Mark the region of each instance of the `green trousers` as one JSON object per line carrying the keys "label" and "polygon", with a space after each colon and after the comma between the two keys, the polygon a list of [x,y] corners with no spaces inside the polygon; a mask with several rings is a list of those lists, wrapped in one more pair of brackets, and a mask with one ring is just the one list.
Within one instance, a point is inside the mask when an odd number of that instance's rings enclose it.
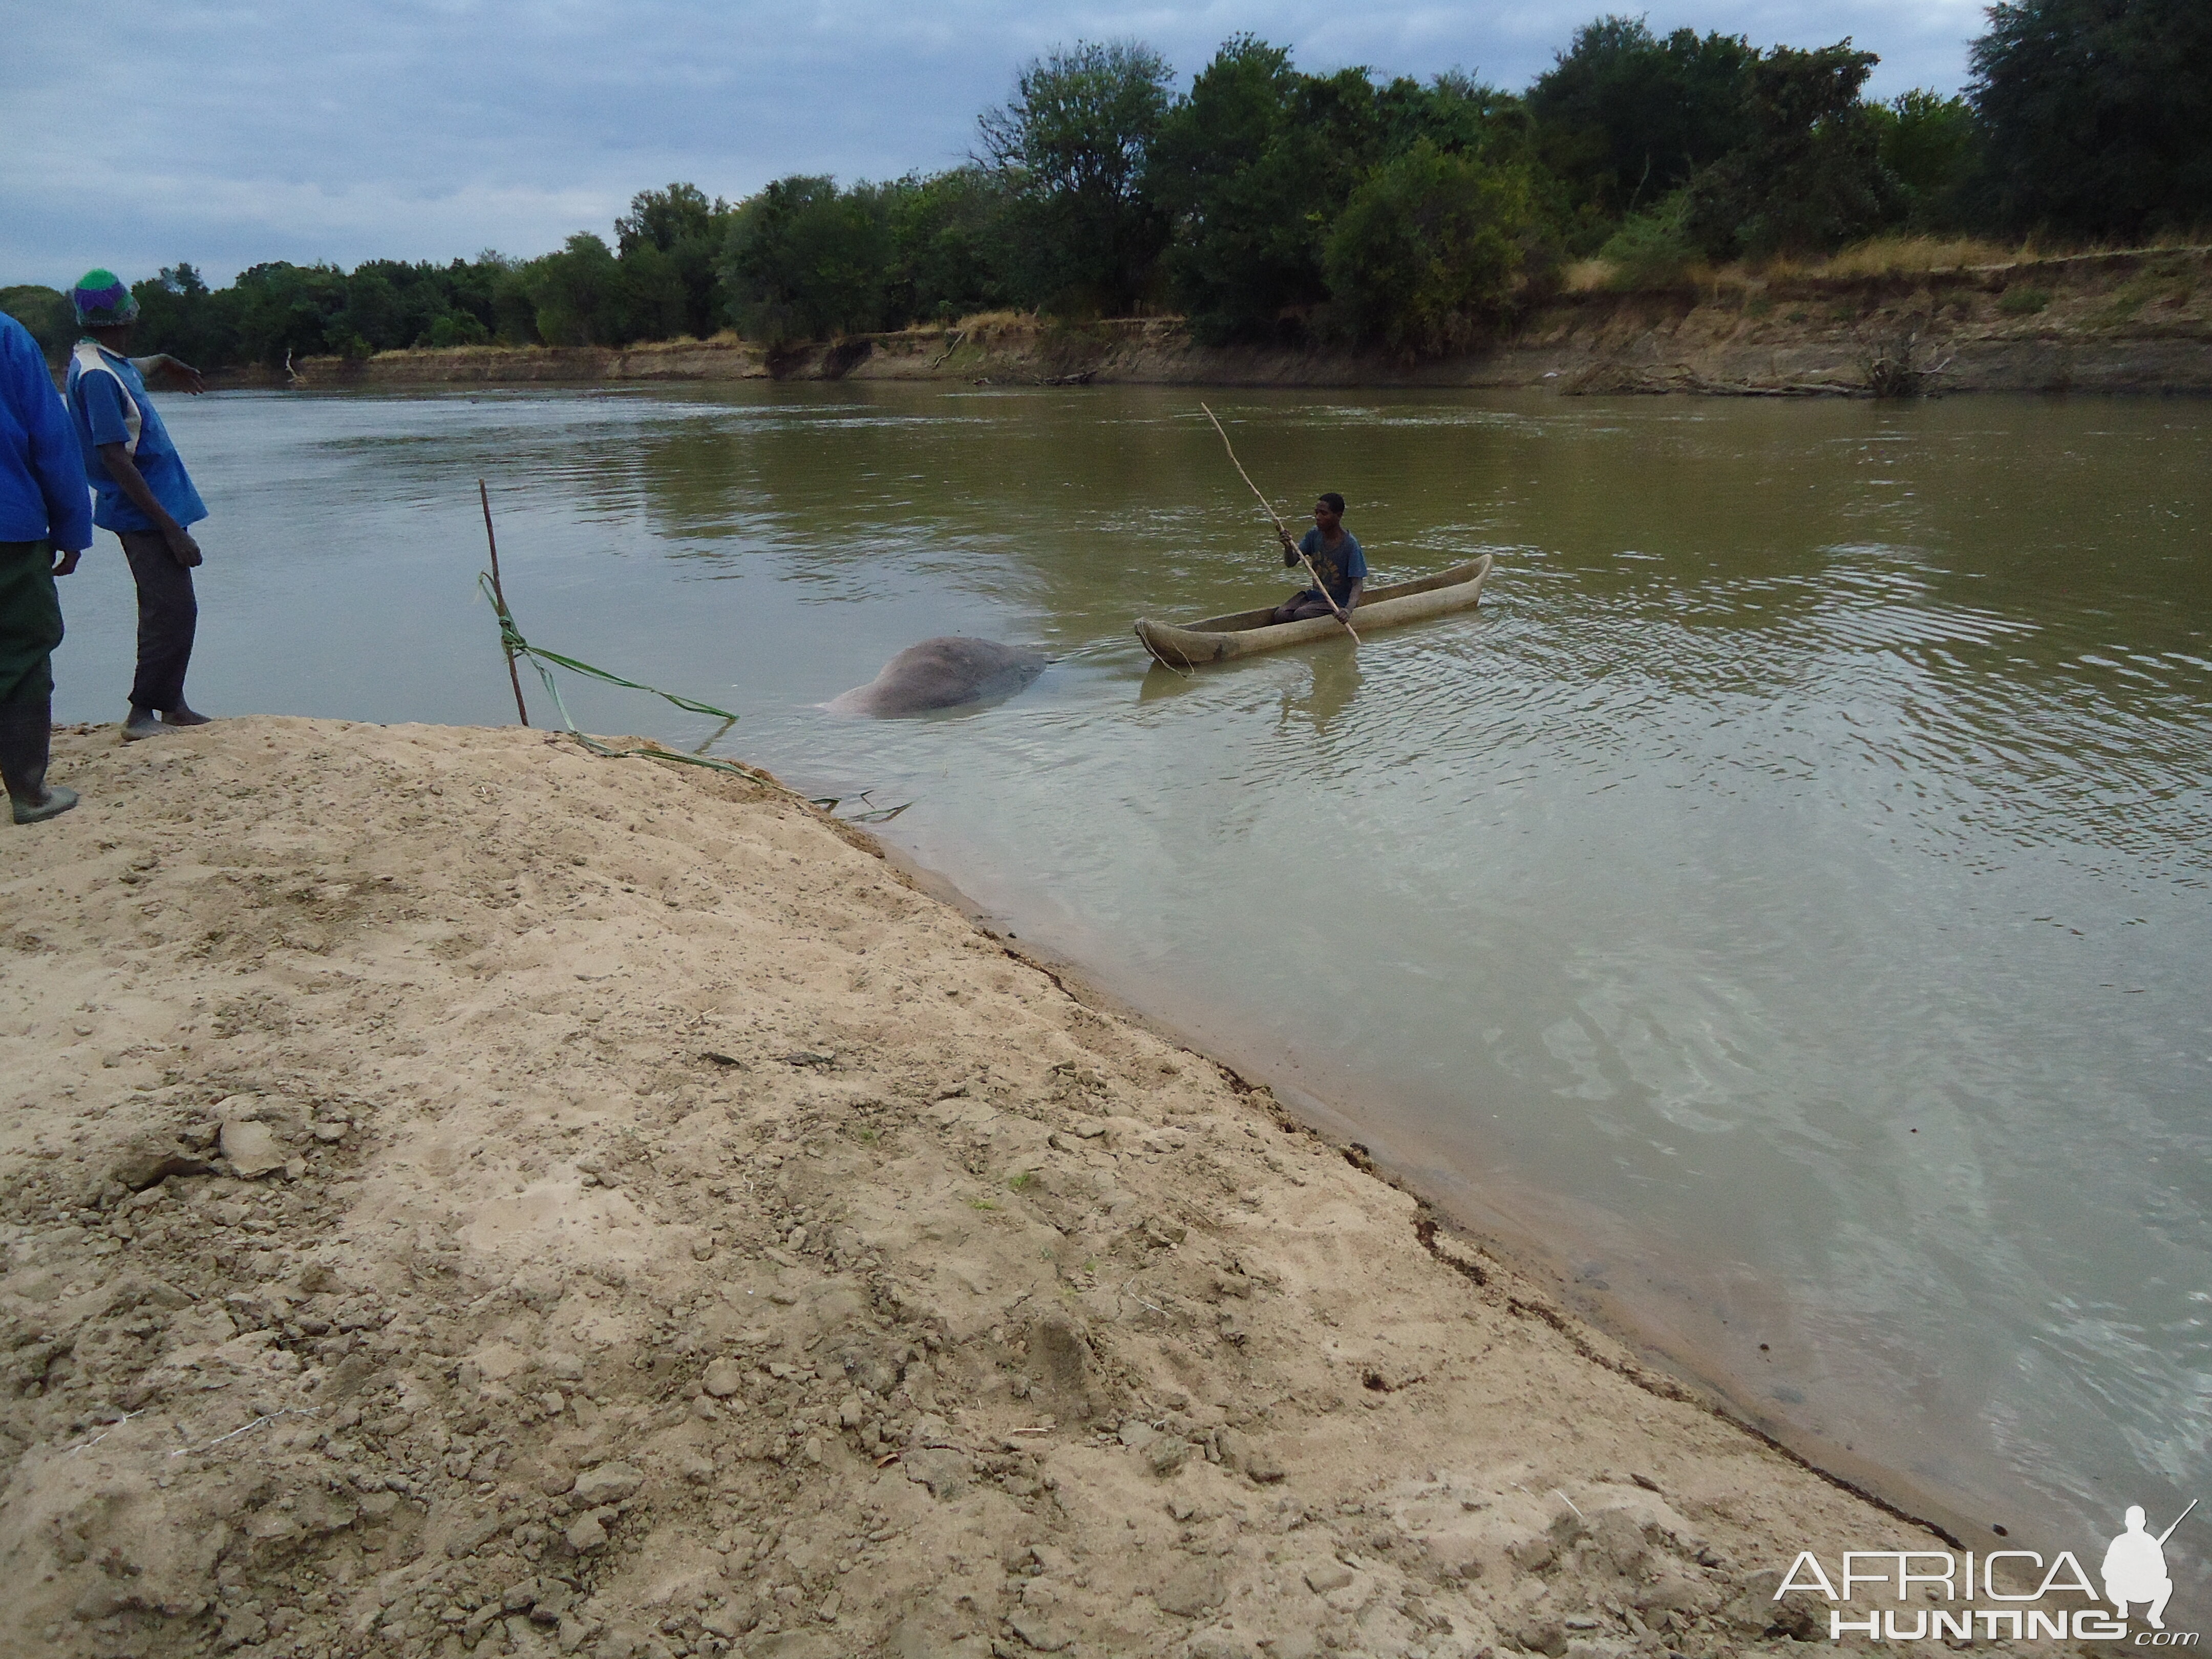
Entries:
{"label": "green trousers", "polygon": [[48,541],[0,542],[0,704],[44,702],[54,690],[50,655],[64,639],[64,623],[52,569],[52,552]]}

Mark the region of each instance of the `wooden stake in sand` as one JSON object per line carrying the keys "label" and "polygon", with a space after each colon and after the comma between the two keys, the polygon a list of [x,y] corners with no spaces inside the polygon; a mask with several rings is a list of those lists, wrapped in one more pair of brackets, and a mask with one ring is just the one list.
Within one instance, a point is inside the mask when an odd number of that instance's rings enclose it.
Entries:
{"label": "wooden stake in sand", "polygon": [[[503,595],[495,540],[485,482],[479,479],[479,490],[489,551],[491,586],[502,618],[508,615]],[[502,647],[509,673],[520,724],[527,728],[530,724],[520,687],[514,650],[502,638]]]}
{"label": "wooden stake in sand", "polygon": [[1225,432],[1209,406],[1201,402],[1201,408],[1222,440],[1232,463],[1274,524],[1286,550],[1297,551],[1319,592],[1357,646],[1360,641],[1347,615],[1335,602],[1306,556],[1290,538],[1285,526],[1273,509],[1267,497],[1261,492],[1242,465]]}

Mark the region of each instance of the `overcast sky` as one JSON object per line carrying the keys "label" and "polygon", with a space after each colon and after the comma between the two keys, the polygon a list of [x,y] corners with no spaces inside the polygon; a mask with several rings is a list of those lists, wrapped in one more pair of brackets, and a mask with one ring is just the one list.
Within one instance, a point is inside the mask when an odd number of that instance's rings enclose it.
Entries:
{"label": "overcast sky", "polygon": [[[0,63],[0,281],[66,284],[95,264],[134,279],[185,259],[220,286],[257,261],[449,258],[489,247],[532,256],[582,228],[604,234],[635,191],[682,179],[735,199],[792,171],[877,178],[952,165],[969,149],[977,112],[1005,98],[1021,63],[1078,40],[1139,39],[1165,52],[1187,81],[1225,37],[1243,30],[1291,48],[1303,69],[1359,65],[1425,77],[1455,67],[1516,90],[1541,71],[1602,0],[1517,0],[1460,5],[1407,1],[1066,4],[1063,0],[831,0],[776,5],[744,0],[365,0],[335,6],[254,0],[111,0],[94,14],[64,5],[11,5]],[[1821,45],[1847,35],[1881,57],[1872,92],[1960,88],[1967,41],[1983,27],[1982,0],[1686,0],[1648,13],[1651,27],[1745,33],[1754,45]]]}

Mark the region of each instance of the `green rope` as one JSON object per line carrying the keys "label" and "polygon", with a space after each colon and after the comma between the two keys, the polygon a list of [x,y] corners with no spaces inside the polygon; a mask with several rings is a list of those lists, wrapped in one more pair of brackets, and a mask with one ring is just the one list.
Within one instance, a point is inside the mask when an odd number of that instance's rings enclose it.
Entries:
{"label": "green rope", "polygon": [[[564,655],[532,646],[522,635],[487,573],[479,572],[479,586],[497,617],[503,648],[512,656],[527,659],[538,676],[558,711],[567,735],[594,756],[607,758],[641,757],[663,763],[693,766],[760,781],[756,770],[734,763],[658,748],[616,749],[581,732],[569,714],[548,663],[621,687],[649,692],[684,710],[720,717],[727,724],[738,720],[736,714],[628,679]],[[904,811],[911,802],[889,808],[875,808],[870,801],[871,810],[848,816],[844,821],[854,823],[885,822]],[[841,799],[816,797],[811,802],[834,814]]]}
{"label": "green rope", "polygon": [[629,680],[567,656],[532,646],[524,637],[493,586],[488,573],[479,573],[479,587],[495,613],[504,649],[512,656],[526,659],[540,678],[559,714],[567,734],[592,754],[606,758],[638,757],[690,765],[753,779],[752,769],[729,762],[658,749],[615,749],[582,732],[576,726],[565,704],[548,663],[621,687],[647,691],[687,711],[715,715],[730,723],[739,718],[728,711]]}
{"label": "green rope", "polygon": [[494,610],[500,627],[503,647],[513,655],[528,659],[544,683],[568,731],[576,732],[546,664],[550,663],[620,687],[644,690],[687,711],[711,714],[732,722],[739,717],[729,711],[632,681],[576,659],[530,645],[498,597],[487,572],[479,574],[479,587]]}

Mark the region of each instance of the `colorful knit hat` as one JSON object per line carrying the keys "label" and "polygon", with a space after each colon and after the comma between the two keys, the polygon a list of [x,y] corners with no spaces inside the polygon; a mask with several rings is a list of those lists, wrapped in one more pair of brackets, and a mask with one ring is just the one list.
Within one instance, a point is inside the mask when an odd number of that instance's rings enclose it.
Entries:
{"label": "colorful knit hat", "polygon": [[119,277],[103,267],[88,271],[71,291],[70,295],[79,325],[88,327],[118,325],[131,323],[138,315],[140,307],[137,300]]}

